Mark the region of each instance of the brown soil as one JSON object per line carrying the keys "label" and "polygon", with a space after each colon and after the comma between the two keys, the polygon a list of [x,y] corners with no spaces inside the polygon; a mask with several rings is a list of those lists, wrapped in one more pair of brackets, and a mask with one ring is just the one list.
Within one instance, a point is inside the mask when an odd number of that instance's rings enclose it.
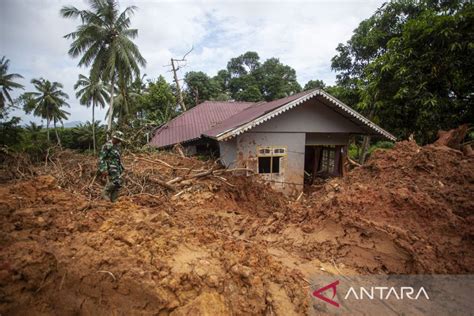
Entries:
{"label": "brown soil", "polygon": [[151,176],[168,180],[190,171],[170,169],[155,163],[145,163],[140,157],[154,161],[158,159],[182,168],[207,169],[213,164],[171,154],[154,154],[125,157],[127,172],[122,197],[114,204],[100,200],[100,182],[92,180],[96,162],[93,158],[69,152],[58,153],[48,164],[26,169],[17,165],[17,160],[4,162],[1,173],[0,202],[1,229],[0,234],[0,314],[157,314],[166,315],[275,314],[279,315],[306,314],[311,300],[307,281],[314,275],[328,274],[382,273],[472,273],[474,265],[473,226],[474,159],[448,147],[419,146],[410,142],[401,142],[392,150],[376,151],[367,164],[352,171],[343,179],[335,179],[315,188],[298,202],[293,202],[251,177],[225,175],[221,177],[208,177],[183,184],[178,194],[146,181]]}

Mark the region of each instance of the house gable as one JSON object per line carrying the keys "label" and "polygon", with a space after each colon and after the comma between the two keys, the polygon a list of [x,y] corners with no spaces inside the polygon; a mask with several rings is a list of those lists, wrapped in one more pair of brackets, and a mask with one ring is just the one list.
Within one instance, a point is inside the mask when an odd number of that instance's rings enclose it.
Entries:
{"label": "house gable", "polygon": [[282,99],[277,100],[267,103],[254,105],[217,125],[212,129],[203,133],[206,136],[222,141],[236,136],[248,131],[265,122],[271,120],[285,112],[304,103],[309,100],[314,98],[318,98],[324,103],[332,108],[337,112],[363,128],[366,134],[379,135],[391,140],[397,140],[394,136],[360,114],[351,108],[324,91],[319,89],[315,89],[301,93]]}
{"label": "house gable", "polygon": [[282,114],[257,126],[250,131],[255,132],[292,132],[315,133],[352,133],[357,134],[364,133],[365,130],[350,120],[322,102],[319,98],[313,98],[294,108],[293,108]]}

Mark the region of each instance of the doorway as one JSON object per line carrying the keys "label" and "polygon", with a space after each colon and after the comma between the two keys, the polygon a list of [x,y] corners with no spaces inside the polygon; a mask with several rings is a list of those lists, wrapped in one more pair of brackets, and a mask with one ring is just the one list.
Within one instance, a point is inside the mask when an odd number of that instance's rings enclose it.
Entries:
{"label": "doorway", "polygon": [[342,176],[343,162],[343,156],[345,153],[345,146],[339,145],[310,145],[305,147],[305,163],[304,167],[305,173],[305,184],[312,184],[316,178],[325,178],[338,176]]}

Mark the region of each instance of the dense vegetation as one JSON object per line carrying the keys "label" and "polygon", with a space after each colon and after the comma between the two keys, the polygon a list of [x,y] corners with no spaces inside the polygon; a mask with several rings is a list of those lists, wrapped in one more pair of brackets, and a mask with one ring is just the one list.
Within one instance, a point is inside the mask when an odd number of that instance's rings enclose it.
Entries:
{"label": "dense vegetation", "polygon": [[[229,60],[226,67],[213,76],[200,71],[192,71],[184,74],[183,94],[186,107],[190,108],[205,100],[269,101],[314,88],[323,88],[402,139],[412,134],[421,144],[433,141],[439,128],[450,129],[462,123],[474,123],[474,5],[468,1],[436,0],[396,0],[384,4],[370,17],[360,23],[349,40],[336,48],[337,53],[332,59],[332,68],[337,74],[336,85],[328,86],[316,77],[301,87],[294,69],[275,58],[261,60],[257,52],[246,52]],[[64,36],[71,41],[69,55],[79,59],[78,66],[89,66],[89,74],[79,76],[75,89],[80,104],[92,108],[92,121],[72,129],[57,126],[69,117],[66,107],[68,96],[63,92],[61,83],[41,79],[31,79],[36,91],[26,92],[14,101],[10,94],[13,89],[24,89],[19,82],[21,75],[8,72],[9,62],[4,56],[0,64],[0,113],[2,138],[0,144],[5,150],[30,150],[34,147],[46,147],[52,142],[64,147],[94,151],[104,140],[108,131],[115,127],[125,129],[138,146],[146,142],[145,134],[181,113],[177,102],[177,87],[161,77],[148,79],[140,74],[146,63],[133,41],[138,35],[138,30],[129,28],[135,7],[128,7],[120,12],[118,4],[115,0],[90,0],[88,9],[83,10],[67,5],[60,11],[63,17],[76,19],[80,22],[75,31]],[[16,106],[47,121],[45,127],[34,124],[21,128],[19,119],[8,117],[9,109]],[[356,157],[372,150],[369,138],[356,140],[352,151]],[[94,110],[98,106],[108,108],[106,129],[95,117]],[[48,133],[52,121],[56,137],[53,141]]]}

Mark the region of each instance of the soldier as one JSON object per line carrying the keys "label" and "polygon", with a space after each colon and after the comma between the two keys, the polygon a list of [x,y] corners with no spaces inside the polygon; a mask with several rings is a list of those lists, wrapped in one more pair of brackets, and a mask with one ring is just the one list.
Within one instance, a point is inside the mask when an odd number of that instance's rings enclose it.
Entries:
{"label": "soldier", "polygon": [[122,183],[121,175],[124,170],[124,168],[121,162],[120,149],[119,145],[123,140],[123,133],[119,131],[115,131],[112,136],[111,140],[104,144],[99,155],[99,173],[103,178],[108,180],[104,188],[103,195],[104,198],[109,200],[114,203],[118,197],[120,188]]}

